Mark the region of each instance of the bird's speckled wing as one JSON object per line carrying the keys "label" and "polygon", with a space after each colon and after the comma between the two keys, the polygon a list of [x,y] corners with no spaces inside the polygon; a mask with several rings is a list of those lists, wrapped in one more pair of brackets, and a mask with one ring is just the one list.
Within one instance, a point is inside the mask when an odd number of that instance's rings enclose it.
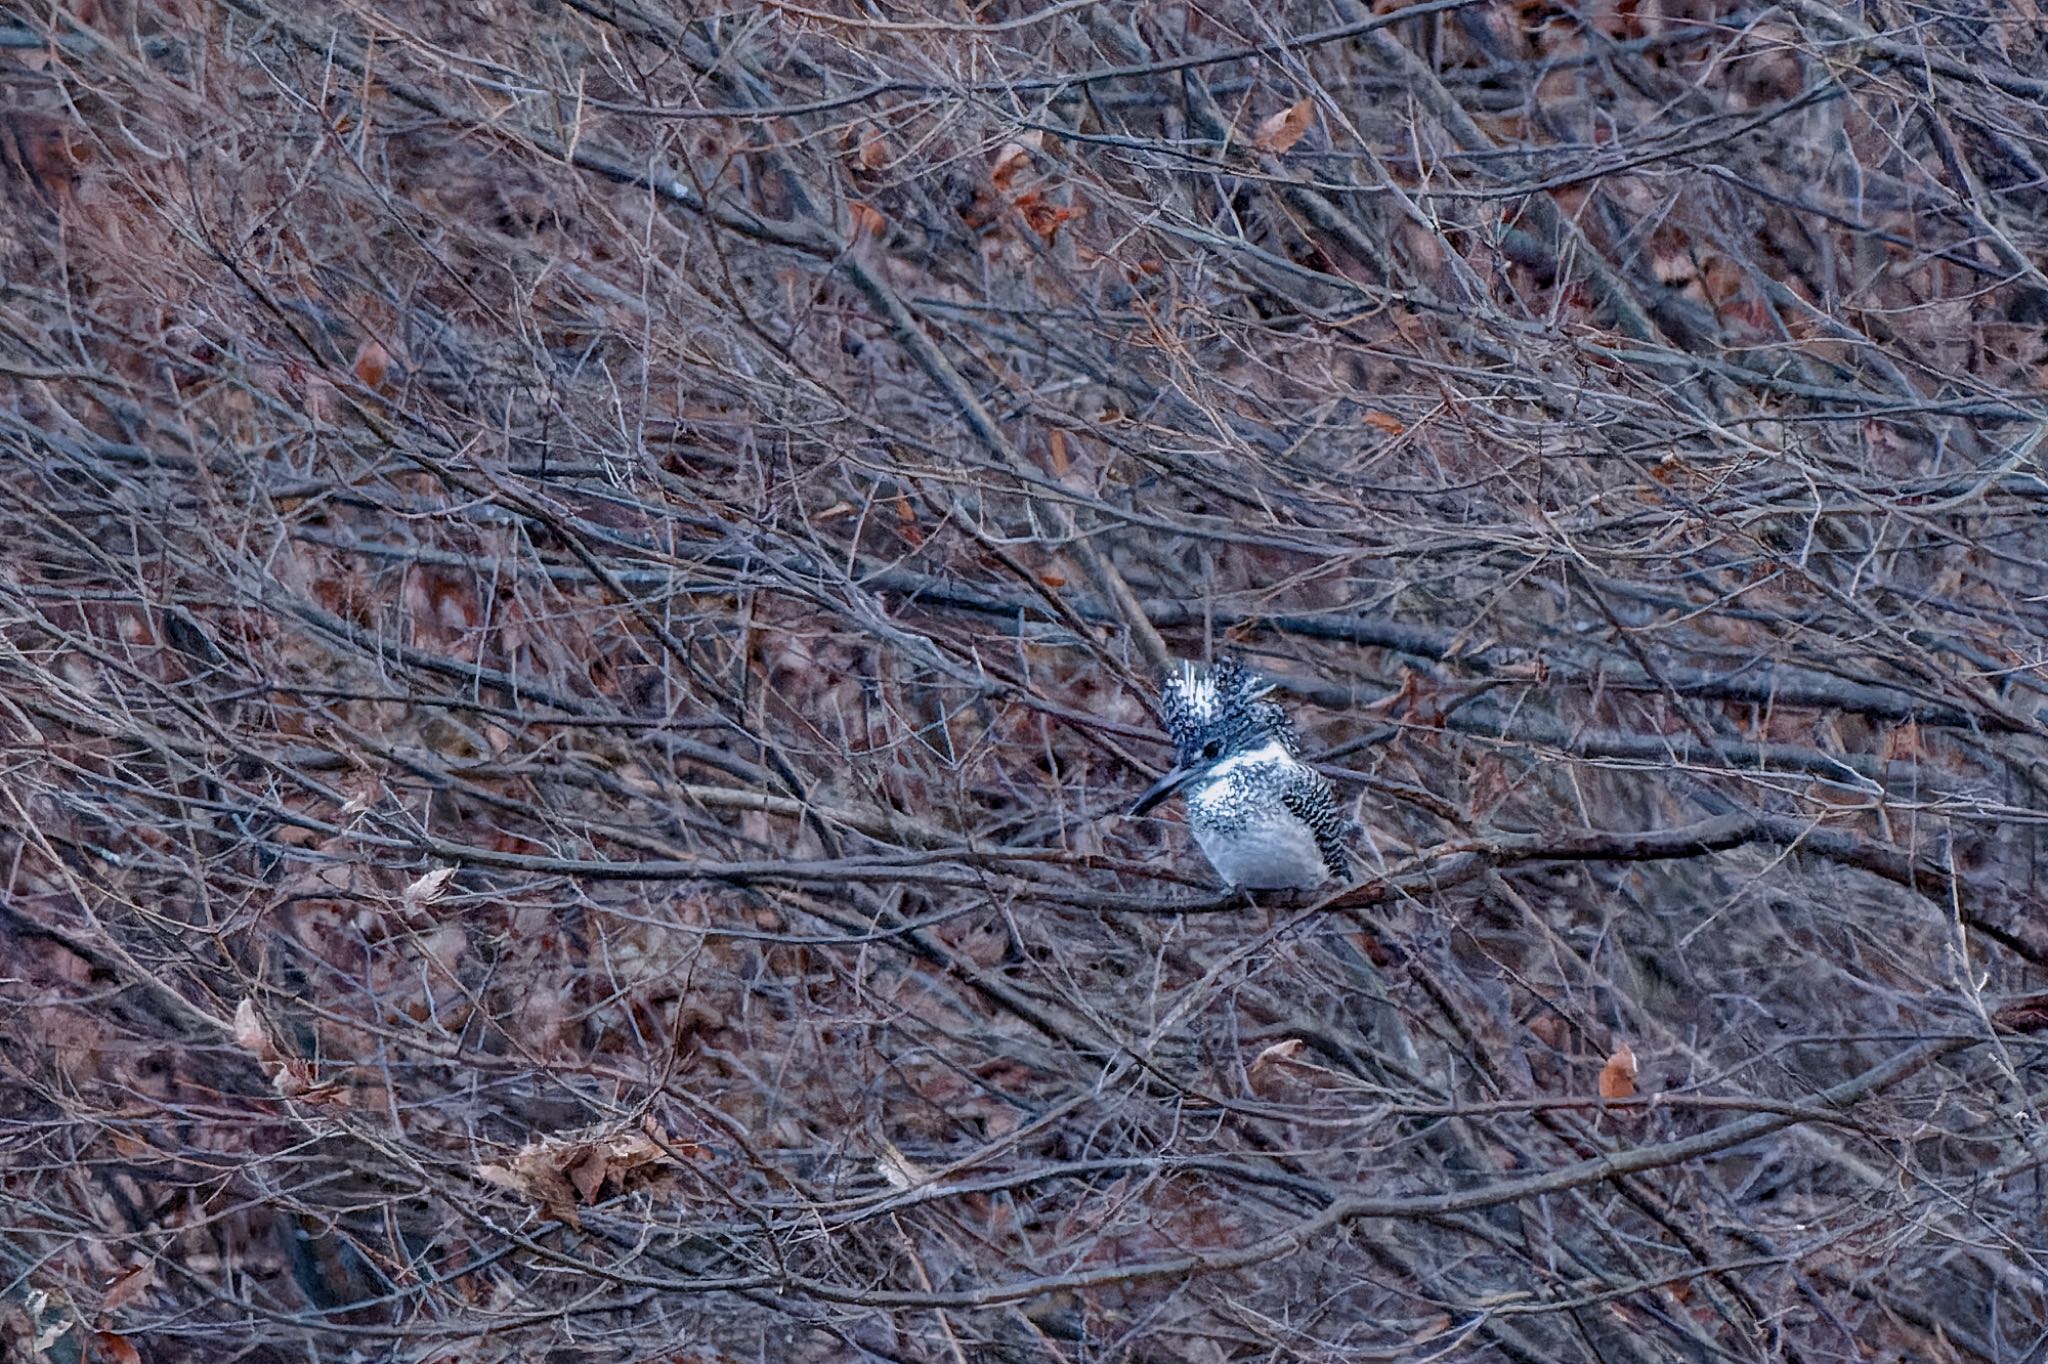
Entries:
{"label": "bird's speckled wing", "polygon": [[1345,816],[1330,784],[1320,773],[1304,766],[1297,769],[1281,792],[1280,799],[1285,807],[1308,825],[1331,876],[1341,881],[1351,877],[1351,861],[1345,842],[1350,822]]}

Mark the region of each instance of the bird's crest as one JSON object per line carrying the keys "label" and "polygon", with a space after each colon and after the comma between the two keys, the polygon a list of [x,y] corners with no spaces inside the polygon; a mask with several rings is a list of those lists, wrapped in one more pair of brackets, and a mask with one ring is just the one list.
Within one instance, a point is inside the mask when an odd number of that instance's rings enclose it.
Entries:
{"label": "bird's crest", "polygon": [[1192,765],[1278,739],[1293,754],[1299,744],[1292,724],[1279,704],[1266,699],[1274,688],[1272,683],[1249,669],[1233,656],[1206,667],[1187,661],[1165,679],[1161,699],[1162,716],[1182,763]]}

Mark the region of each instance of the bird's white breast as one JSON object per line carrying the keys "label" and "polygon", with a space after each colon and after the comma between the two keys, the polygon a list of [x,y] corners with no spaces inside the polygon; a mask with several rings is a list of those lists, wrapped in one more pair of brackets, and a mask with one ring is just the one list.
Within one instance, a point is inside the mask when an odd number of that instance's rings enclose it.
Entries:
{"label": "bird's white breast", "polygon": [[1221,878],[1231,886],[1252,889],[1309,888],[1322,884],[1330,875],[1322,853],[1308,825],[1280,805],[1247,815],[1229,779],[1210,781],[1188,795],[1190,827],[1200,847]]}

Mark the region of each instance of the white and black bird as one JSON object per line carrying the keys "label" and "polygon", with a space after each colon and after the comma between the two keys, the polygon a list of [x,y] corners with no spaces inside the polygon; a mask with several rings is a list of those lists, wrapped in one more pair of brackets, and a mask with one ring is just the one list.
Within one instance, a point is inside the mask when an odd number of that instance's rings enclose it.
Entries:
{"label": "white and black bird", "polygon": [[1186,662],[1164,682],[1161,711],[1177,752],[1178,764],[1140,798],[1130,812],[1140,816],[1177,792],[1184,796],[1190,828],[1203,852],[1223,880],[1236,889],[1308,888],[1351,875],[1345,839],[1350,826],[1327,779],[1300,759],[1297,730],[1281,706],[1267,698],[1274,686],[1230,657],[1206,669]]}

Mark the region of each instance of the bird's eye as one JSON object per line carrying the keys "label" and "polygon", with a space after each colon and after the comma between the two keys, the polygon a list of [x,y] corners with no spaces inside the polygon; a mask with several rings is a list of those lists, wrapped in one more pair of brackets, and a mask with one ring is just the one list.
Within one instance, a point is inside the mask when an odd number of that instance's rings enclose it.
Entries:
{"label": "bird's eye", "polygon": [[1201,756],[1205,759],[1214,759],[1220,754],[1220,741],[1210,740],[1204,745]]}

